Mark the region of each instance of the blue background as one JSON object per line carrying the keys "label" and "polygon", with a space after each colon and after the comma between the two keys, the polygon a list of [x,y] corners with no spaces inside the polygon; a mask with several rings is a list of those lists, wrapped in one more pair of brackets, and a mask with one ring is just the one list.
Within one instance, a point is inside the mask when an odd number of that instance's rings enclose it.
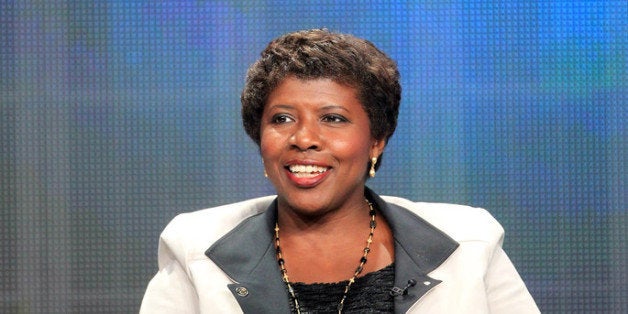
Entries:
{"label": "blue background", "polygon": [[241,128],[239,95],[246,70],[272,38],[292,30],[322,27],[367,38],[397,61],[402,75],[403,97],[398,129],[388,145],[382,167],[369,185],[380,194],[401,196],[415,200],[469,204],[486,208],[506,227],[505,248],[544,313],[627,312],[627,193],[628,43],[628,2],[622,1],[417,1],[413,2],[363,1],[72,1],[0,1],[1,110],[0,131],[1,211],[0,312],[136,312],[146,285],[156,270],[157,238],[167,222],[179,213],[274,193],[264,174],[256,147]]}

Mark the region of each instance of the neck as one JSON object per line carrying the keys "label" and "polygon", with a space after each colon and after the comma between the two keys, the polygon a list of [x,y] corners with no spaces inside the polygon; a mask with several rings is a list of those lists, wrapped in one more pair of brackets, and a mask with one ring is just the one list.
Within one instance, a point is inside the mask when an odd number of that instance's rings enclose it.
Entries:
{"label": "neck", "polygon": [[328,235],[333,237],[338,234],[345,234],[353,228],[350,227],[357,227],[363,224],[368,218],[369,207],[362,197],[358,202],[354,202],[348,203],[340,208],[327,208],[319,210],[316,214],[304,214],[300,211],[293,209],[286,204],[278,203],[278,223],[282,230],[282,233],[287,236],[296,235],[304,236],[313,235],[317,236],[324,235]]}
{"label": "neck", "polygon": [[[341,313],[350,288],[359,274],[363,272],[370,250],[376,225],[375,217],[376,213],[370,202],[366,201],[369,218],[369,235],[357,268],[353,272],[353,276],[348,281],[338,305],[338,312]],[[277,222],[275,228],[275,241],[277,258],[281,271],[284,282],[285,282],[290,293],[297,313],[300,313],[300,308],[298,299],[291,285],[286,265],[286,261],[284,253],[280,246],[280,234],[279,236],[280,228]],[[346,269],[345,265],[339,265],[335,263],[335,267],[329,269],[335,272],[340,269]],[[324,273],[330,274],[329,270]],[[308,259],[309,261],[313,261],[312,259]],[[319,276],[314,276],[319,278]]]}

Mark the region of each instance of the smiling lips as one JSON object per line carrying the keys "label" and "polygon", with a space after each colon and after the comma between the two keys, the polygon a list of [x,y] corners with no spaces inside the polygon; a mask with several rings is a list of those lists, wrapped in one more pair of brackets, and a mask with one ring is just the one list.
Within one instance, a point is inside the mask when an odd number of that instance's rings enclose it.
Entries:
{"label": "smiling lips", "polygon": [[314,165],[289,165],[288,169],[292,175],[293,175],[297,178],[313,178],[317,177],[326,172],[330,168]]}

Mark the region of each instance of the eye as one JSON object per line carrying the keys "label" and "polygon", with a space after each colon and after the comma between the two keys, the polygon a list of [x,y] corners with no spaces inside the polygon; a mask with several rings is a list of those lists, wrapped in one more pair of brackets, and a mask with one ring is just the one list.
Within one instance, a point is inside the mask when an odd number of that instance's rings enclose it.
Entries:
{"label": "eye", "polygon": [[322,119],[323,122],[336,123],[341,123],[348,122],[349,120],[343,116],[338,114],[330,114],[323,116]]}
{"label": "eye", "polygon": [[294,121],[289,115],[285,114],[277,114],[272,117],[271,122],[274,124],[282,124]]}

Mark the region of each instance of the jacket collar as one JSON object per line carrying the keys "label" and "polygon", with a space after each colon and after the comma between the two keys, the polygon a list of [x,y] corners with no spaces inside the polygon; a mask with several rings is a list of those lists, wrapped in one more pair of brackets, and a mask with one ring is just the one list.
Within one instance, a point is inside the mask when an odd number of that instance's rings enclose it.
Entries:
{"label": "jacket collar", "polygon": [[[288,313],[290,309],[287,289],[281,278],[276,260],[273,238],[275,221],[277,216],[277,201],[275,198],[266,211],[246,219],[210,247],[205,254],[234,281],[229,287],[245,313]],[[395,241],[395,287],[405,287],[412,278],[417,284],[407,290],[407,294],[395,297],[395,313],[405,313],[422,295],[441,282],[426,275],[444,262],[453,252],[458,247],[458,243],[424,220],[403,207],[388,203],[366,187],[366,196],[375,204],[391,226]]]}

